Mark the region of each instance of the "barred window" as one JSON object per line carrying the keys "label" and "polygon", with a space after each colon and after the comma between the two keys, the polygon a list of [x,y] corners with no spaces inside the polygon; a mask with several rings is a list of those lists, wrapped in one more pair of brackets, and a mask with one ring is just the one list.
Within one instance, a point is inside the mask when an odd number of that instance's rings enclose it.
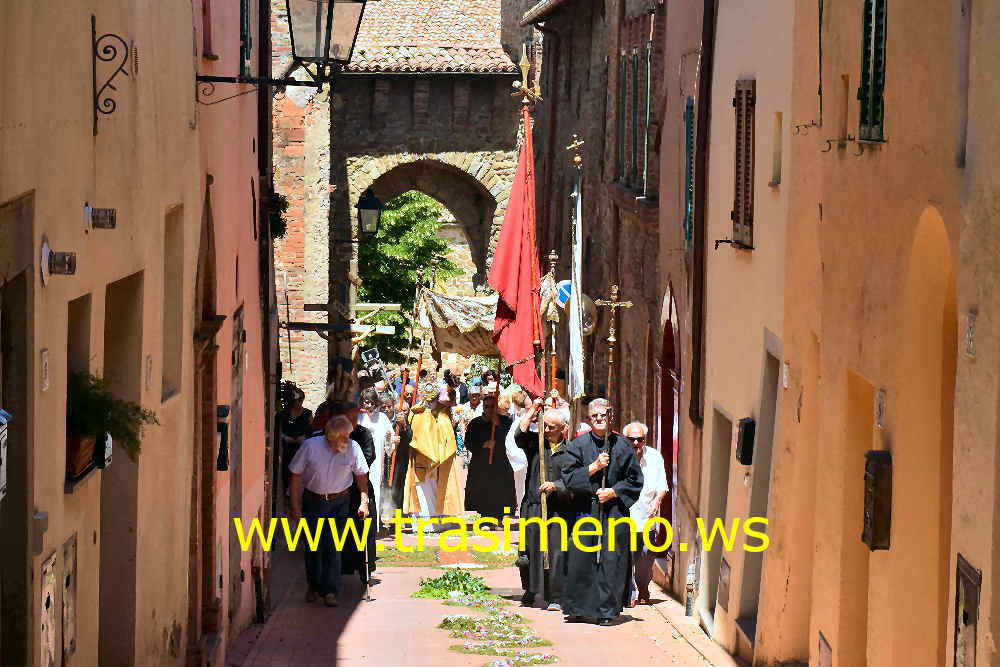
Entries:
{"label": "barred window", "polygon": [[685,207],[683,227],[686,247],[689,251],[692,249],[693,239],[694,170],[695,136],[695,120],[694,97],[688,97],[685,104],[684,120],[685,142]]}
{"label": "barred window", "polygon": [[878,141],[884,140],[884,101],[886,38],[886,0],[864,0],[862,63],[861,78],[858,96],[860,103],[860,116],[859,139]]}
{"label": "barred window", "polygon": [[731,216],[733,224],[733,240],[735,245],[749,249],[753,248],[754,164],[755,122],[755,79],[741,79],[736,82],[733,104],[735,111],[734,207]]}
{"label": "barred window", "polygon": [[251,76],[251,71],[252,42],[251,31],[251,11],[250,0],[241,0],[240,11],[240,76]]}

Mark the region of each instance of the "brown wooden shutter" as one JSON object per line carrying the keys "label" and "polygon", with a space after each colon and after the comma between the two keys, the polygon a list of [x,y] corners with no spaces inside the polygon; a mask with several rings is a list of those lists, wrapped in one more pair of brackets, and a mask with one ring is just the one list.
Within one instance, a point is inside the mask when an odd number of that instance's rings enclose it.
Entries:
{"label": "brown wooden shutter", "polygon": [[735,244],[748,248],[753,248],[754,159],[755,129],[755,79],[740,79],[736,83],[733,102],[735,113],[734,206],[731,215],[733,223],[733,240]]}

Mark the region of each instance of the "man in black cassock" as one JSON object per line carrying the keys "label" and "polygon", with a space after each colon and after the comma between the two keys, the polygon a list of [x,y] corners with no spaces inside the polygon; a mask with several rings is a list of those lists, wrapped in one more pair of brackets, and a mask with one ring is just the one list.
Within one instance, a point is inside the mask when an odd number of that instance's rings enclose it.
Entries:
{"label": "man in black cassock", "polygon": [[[561,479],[561,467],[566,458],[566,436],[568,432],[569,413],[567,408],[549,408],[543,414],[545,449],[545,483],[540,478],[539,440],[537,431],[530,430],[531,424],[541,407],[543,401],[537,398],[516,425],[515,442],[525,453],[528,461],[525,493],[521,506],[521,522],[528,518],[542,518],[541,498],[544,493],[547,497],[547,518],[559,517],[567,522],[567,533],[572,519],[572,493]],[[561,548],[563,531],[556,524],[547,525],[547,549],[549,556],[549,570],[544,568],[540,539],[541,531],[539,526],[533,523],[526,526],[524,547],[529,559],[526,592],[522,602],[532,605],[536,595],[542,594],[545,608],[551,611],[560,611],[566,583],[567,553]]]}
{"label": "man in black cassock", "polygon": [[[575,547],[571,534],[568,545],[567,584],[563,602],[563,609],[568,621],[578,621],[584,618],[595,618],[600,626],[611,625],[626,603],[631,575],[630,528],[625,522],[615,526],[614,552],[609,550],[609,519],[629,518],[629,508],[640,497],[643,481],[641,467],[629,442],[620,435],[610,432],[608,424],[608,405],[606,399],[596,399],[587,406],[592,430],[571,441],[566,449],[561,468],[563,482],[574,495],[572,504],[574,513],[572,525],[583,517],[592,517],[601,521],[601,536],[583,535],[577,538],[583,546],[600,546],[600,552],[585,552]],[[585,530],[593,531],[596,526],[585,526]]]}
{"label": "man in black cassock", "polygon": [[[501,521],[506,507],[512,514],[516,501],[513,472],[504,447],[507,434],[512,425],[512,418],[496,414],[496,397],[491,394],[483,399],[483,414],[470,422],[467,428],[464,442],[471,455],[465,488],[465,510],[478,512],[482,517],[492,517]],[[494,416],[497,418],[494,430]]]}

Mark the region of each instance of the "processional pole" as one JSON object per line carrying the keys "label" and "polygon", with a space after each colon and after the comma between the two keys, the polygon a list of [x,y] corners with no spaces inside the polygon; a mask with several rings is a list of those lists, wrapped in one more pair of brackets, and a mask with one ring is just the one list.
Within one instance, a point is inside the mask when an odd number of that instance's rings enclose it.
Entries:
{"label": "processional pole", "polygon": [[[414,307],[413,313],[409,330],[409,338],[407,348],[406,366],[404,366],[398,406],[398,411],[401,411],[404,401],[405,390],[407,386],[408,378],[408,365],[411,357],[414,334],[414,325],[417,315],[417,305],[419,297],[420,288],[423,280],[423,269],[421,266],[417,273],[418,278],[415,290]],[[419,386],[419,378],[420,368],[422,361],[422,347],[418,358],[416,375],[414,377],[415,390],[414,397],[418,396]],[[390,468],[390,487],[394,481],[395,466],[398,447],[394,445]],[[395,426],[395,436],[398,437],[400,432],[400,425],[398,420]]]}
{"label": "processional pole", "polygon": [[[534,339],[535,357],[538,361],[540,372],[542,405],[538,415],[539,460],[540,470],[540,479],[544,480],[545,460],[544,420],[546,381],[546,360],[544,352],[544,340],[541,328],[541,307],[539,265],[537,255],[537,247],[534,204],[535,200],[534,183],[534,171],[528,175],[527,182],[530,221],[529,228],[529,245],[532,254],[531,269],[531,285],[539,285],[538,289],[532,291],[532,305],[534,316],[532,320]],[[528,82],[530,69],[526,45],[522,45],[522,57],[520,63],[523,81],[515,83],[515,91],[512,96],[521,98],[521,108],[524,130],[524,141],[530,141],[531,126],[530,105],[542,99],[537,81],[532,89]],[[543,523],[547,518],[547,505],[546,496],[543,492],[541,498]],[[548,570],[549,562],[547,550],[542,550],[543,567]]]}
{"label": "processional pole", "polygon": [[[619,286],[615,284],[610,287],[610,299],[599,299],[595,303],[598,307],[610,307],[610,318],[608,343],[609,347],[607,395],[611,396],[614,377],[614,347],[616,342],[615,329],[616,312],[618,308],[632,308],[632,301],[619,301]],[[607,429],[605,436],[605,444],[609,441],[611,433],[612,409],[609,402],[606,419]],[[602,526],[606,514],[605,503],[601,503],[599,511],[600,521]],[[607,487],[607,465],[603,470],[601,489]],[[601,551],[597,552],[597,562],[600,563]]]}

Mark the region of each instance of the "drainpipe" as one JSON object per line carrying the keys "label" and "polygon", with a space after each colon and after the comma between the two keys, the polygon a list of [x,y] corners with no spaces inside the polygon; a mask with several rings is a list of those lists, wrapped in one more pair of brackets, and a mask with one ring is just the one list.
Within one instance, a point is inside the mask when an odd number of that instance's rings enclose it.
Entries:
{"label": "drainpipe", "polygon": [[700,428],[703,424],[704,385],[702,381],[703,369],[703,345],[705,302],[706,228],[709,128],[711,116],[711,91],[716,27],[717,5],[718,0],[704,0],[701,48],[701,60],[698,85],[694,215],[693,230],[692,305],[692,352],[691,393],[689,416],[692,422]]}
{"label": "drainpipe", "polygon": [[544,218],[545,228],[554,249],[558,244],[558,240],[552,238],[551,212],[553,199],[552,192],[552,176],[554,169],[555,129],[559,96],[552,91],[558,90],[558,77],[560,60],[561,44],[559,33],[538,23],[530,24],[544,34],[547,39],[552,39],[552,77],[550,83],[551,91],[546,91],[549,101],[547,136],[545,180],[543,188],[543,196],[545,204],[545,214]]}

